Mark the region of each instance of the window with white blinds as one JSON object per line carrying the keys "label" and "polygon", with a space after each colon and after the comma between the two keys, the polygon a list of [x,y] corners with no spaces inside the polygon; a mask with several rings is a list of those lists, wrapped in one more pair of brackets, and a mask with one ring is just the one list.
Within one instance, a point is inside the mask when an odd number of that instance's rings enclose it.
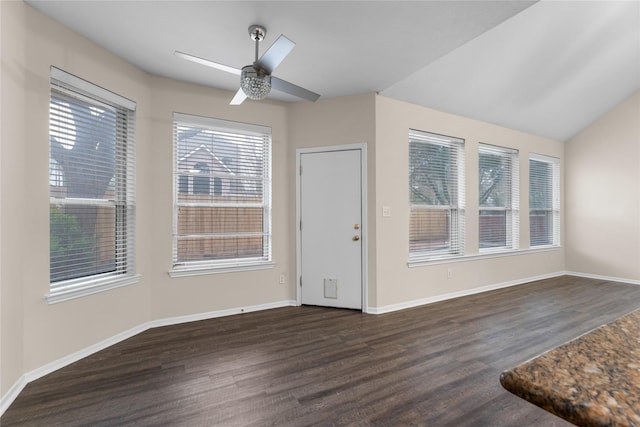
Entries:
{"label": "window with white blinds", "polygon": [[479,144],[479,247],[481,252],[518,249],[519,223],[519,174],[518,151],[513,149],[494,146],[486,144]]}
{"label": "window with white blinds", "polygon": [[410,261],[418,261],[450,256],[460,256],[464,254],[464,140],[458,138],[440,135],[414,130],[409,130],[409,182],[410,228],[409,233]]}
{"label": "window with white blinds", "polygon": [[50,297],[72,293],[88,288],[103,286],[107,282],[130,277],[134,275],[135,209],[135,147],[134,143],[135,103],[79,78],[52,67],[49,126],[50,142],[49,178],[50,194]]}
{"label": "window with white blinds", "polygon": [[174,270],[210,270],[247,267],[271,263],[271,130],[267,127],[174,113],[174,198],[175,202],[173,258]]}
{"label": "window with white blinds", "polygon": [[529,159],[529,199],[530,247],[549,246],[560,246],[560,166],[559,159],[540,155],[531,155]]}

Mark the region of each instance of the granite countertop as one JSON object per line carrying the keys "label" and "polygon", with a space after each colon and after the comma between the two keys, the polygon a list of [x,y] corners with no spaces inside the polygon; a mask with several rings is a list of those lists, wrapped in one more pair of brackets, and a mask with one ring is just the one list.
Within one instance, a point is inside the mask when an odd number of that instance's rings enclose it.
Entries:
{"label": "granite countertop", "polygon": [[554,349],[501,374],[500,381],[505,389],[526,400],[568,421],[581,426],[640,426],[640,310],[637,310]]}

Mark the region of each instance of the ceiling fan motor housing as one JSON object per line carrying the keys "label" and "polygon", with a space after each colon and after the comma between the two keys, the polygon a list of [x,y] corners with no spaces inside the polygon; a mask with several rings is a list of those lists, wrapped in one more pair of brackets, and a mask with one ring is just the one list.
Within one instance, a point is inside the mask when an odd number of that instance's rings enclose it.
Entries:
{"label": "ceiling fan motor housing", "polygon": [[241,77],[241,88],[248,98],[254,100],[260,100],[265,98],[270,93],[271,87],[271,76],[265,71],[252,65],[248,65],[242,68]]}
{"label": "ceiling fan motor housing", "polygon": [[258,25],[251,25],[248,29],[249,34],[252,40],[257,41],[259,42],[263,40],[266,35],[266,28],[262,26]]}

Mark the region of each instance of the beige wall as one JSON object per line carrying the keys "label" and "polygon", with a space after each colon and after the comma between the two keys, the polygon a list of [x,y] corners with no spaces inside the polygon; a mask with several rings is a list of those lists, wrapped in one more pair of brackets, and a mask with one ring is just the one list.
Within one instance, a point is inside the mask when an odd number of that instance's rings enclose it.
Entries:
{"label": "beige wall", "polygon": [[[22,374],[149,320],[149,285],[145,283],[61,304],[49,305],[42,299],[49,287],[48,258],[48,126],[50,65],[56,66],[137,101],[139,122],[137,128],[138,138],[142,141],[148,140],[148,126],[149,91],[145,83],[147,75],[139,71],[93,44],[60,26],[21,2],[2,2],[2,79],[13,90],[2,92],[3,111],[1,148],[3,161],[1,182],[2,200],[2,294],[12,299],[3,299],[3,318],[7,312],[4,306],[10,306],[11,319],[2,321],[2,339],[13,341],[2,348],[3,365],[1,391],[5,392]],[[150,162],[141,155],[137,166],[140,172],[139,187],[143,189],[149,185],[145,177]],[[138,253],[148,251],[147,236],[149,232],[140,220]],[[148,215],[149,210],[144,191],[140,195],[139,212],[141,216]],[[14,357],[19,357],[21,363],[10,363]],[[138,149],[145,150],[144,142]],[[17,333],[19,338],[10,338]]]}
{"label": "beige wall", "polygon": [[568,141],[566,145],[567,198],[566,202],[567,242],[567,270],[640,282],[640,90]]}
{"label": "beige wall", "polygon": [[[289,224],[287,106],[276,102],[246,103],[239,107],[228,106],[232,93],[173,81],[148,75],[60,25],[22,2],[0,2],[2,25],[2,119],[0,148],[1,240],[0,280],[1,352],[0,395],[4,396],[21,375],[154,320],[267,304],[287,302],[293,299],[293,281],[281,286],[278,280],[281,273],[291,278]],[[50,68],[51,64],[137,102],[136,125],[137,157],[137,236],[136,243],[137,271],[142,277],[137,284],[49,306],[43,299],[49,288],[48,195],[48,116]],[[172,115],[174,111],[271,126],[273,134],[273,269],[170,279],[172,216]]]}
{"label": "beige wall", "polygon": [[[293,288],[290,253],[290,217],[288,183],[291,168],[288,159],[287,110],[284,104],[270,101],[254,102],[247,101],[240,106],[228,106],[233,93],[187,84],[153,76],[150,80],[153,107],[152,120],[152,149],[149,154],[154,166],[151,171],[153,216],[149,219],[151,227],[155,230],[149,255],[152,268],[143,273],[152,283],[152,318],[157,319],[292,300]],[[184,278],[170,278],[167,273],[171,268],[173,198],[172,189],[172,126],[173,112],[197,115],[268,126],[272,128],[272,211],[273,243],[272,252],[275,268],[265,270],[196,276]],[[287,284],[279,284],[279,274],[286,274]]]}
{"label": "beige wall", "polygon": [[[297,149],[366,143],[367,147],[367,215],[368,287],[368,306],[375,305],[376,285],[375,250],[376,252],[375,214],[375,94],[365,94],[337,98],[321,99],[315,103],[301,102],[292,104],[289,108],[289,134],[290,138],[289,163],[295,165]],[[295,212],[296,171],[292,167],[289,176],[290,211]],[[291,263],[295,270],[296,257],[295,248],[295,216],[290,223],[291,237]]]}
{"label": "beige wall", "polygon": [[[481,287],[561,272],[564,268],[564,249],[558,249],[553,251],[485,259],[479,259],[408,268],[409,193],[407,188],[408,172],[408,129],[411,128],[465,139],[466,185],[466,213],[465,254],[470,255],[478,254],[478,142],[519,149],[520,162],[520,209],[523,213],[520,217],[520,248],[525,249],[529,247],[528,226],[528,157],[531,152],[560,158],[562,163],[564,147],[562,143],[388,98],[376,96],[376,199],[375,214],[377,218],[377,281],[378,285],[376,306],[382,309],[387,306],[432,298],[443,294],[462,293]],[[391,207],[391,217],[382,217],[382,206]],[[448,279],[448,269],[453,269],[453,277]]]}

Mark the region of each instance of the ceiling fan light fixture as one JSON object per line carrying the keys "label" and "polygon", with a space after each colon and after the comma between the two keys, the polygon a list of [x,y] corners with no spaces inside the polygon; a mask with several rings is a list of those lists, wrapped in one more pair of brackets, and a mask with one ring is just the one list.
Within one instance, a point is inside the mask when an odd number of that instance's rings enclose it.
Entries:
{"label": "ceiling fan light fixture", "polygon": [[264,72],[250,65],[242,68],[241,78],[241,82],[240,84],[243,91],[248,98],[254,100],[262,100],[271,92],[271,76]]}
{"label": "ceiling fan light fixture", "polygon": [[247,98],[254,100],[261,100],[267,97],[273,87],[277,90],[310,101],[316,101],[320,95],[276,77],[270,76],[273,72],[291,51],[295,47],[295,43],[284,35],[280,35],[272,45],[259,58],[259,43],[264,40],[266,33],[266,28],[259,25],[251,25],[248,30],[251,39],[255,44],[255,58],[252,64],[239,69],[192,55],[177,51],[173,53],[180,57],[206,66],[230,73],[240,77],[240,87],[229,104],[234,105],[239,105]]}

